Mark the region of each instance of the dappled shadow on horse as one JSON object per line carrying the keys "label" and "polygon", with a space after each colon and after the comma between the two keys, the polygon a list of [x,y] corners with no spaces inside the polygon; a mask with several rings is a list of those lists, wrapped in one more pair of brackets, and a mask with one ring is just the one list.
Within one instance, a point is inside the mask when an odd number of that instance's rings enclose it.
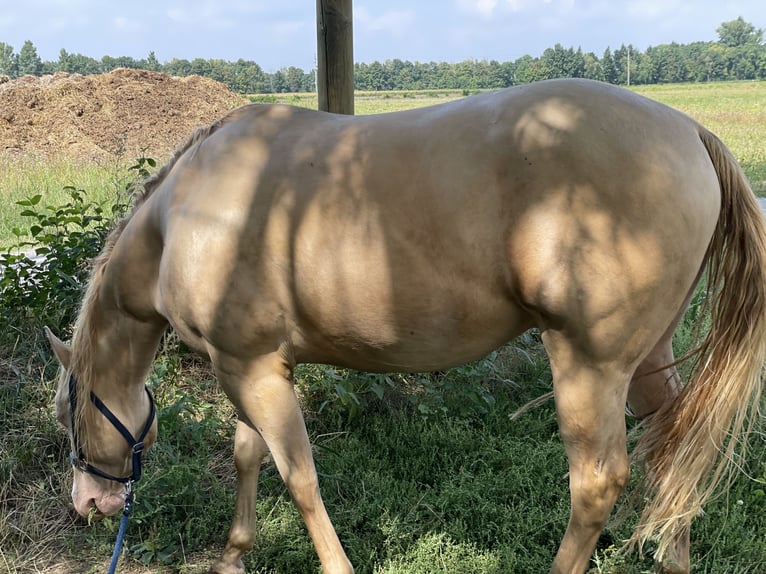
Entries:
{"label": "dappled shadow on horse", "polygon": [[[674,572],[689,571],[689,525],[737,460],[732,450],[747,427],[747,414],[761,388],[760,370],[766,355],[766,253],[762,215],[741,171],[722,142],[687,116],[623,90],[595,82],[564,80],[529,85],[417,110],[370,117],[344,117],[279,105],[243,107],[194,135],[146,185],[130,217],[118,226],[95,265],[70,347],[50,336],[63,367],[57,395],[57,411],[83,461],[116,477],[130,476],[134,464],[129,444],[88,398],[96,395],[135,437],[149,424],[142,449],[156,440],[144,383],[161,335],[169,324],[187,344],[210,357],[219,382],[239,412],[234,451],[238,479],[236,506],[226,548],[213,570],[223,574],[244,573],[242,555],[254,546],[255,502],[260,463],[269,451],[305,523],[326,573],[353,571],[323,505],[306,429],[293,387],[293,368],[300,362],[319,362],[372,371],[431,371],[473,361],[533,326],[539,329],[552,366],[555,405],[569,464],[571,516],[551,571],[584,572],[600,533],[630,475],[624,412],[626,404],[648,423],[636,451],[646,465],[645,508],[631,544],[657,539],[657,567]],[[709,291],[710,327],[689,382],[683,388],[673,363],[671,337],[704,271]],[[73,497],[77,512],[115,513],[121,507],[122,484],[87,472],[75,465]]]}

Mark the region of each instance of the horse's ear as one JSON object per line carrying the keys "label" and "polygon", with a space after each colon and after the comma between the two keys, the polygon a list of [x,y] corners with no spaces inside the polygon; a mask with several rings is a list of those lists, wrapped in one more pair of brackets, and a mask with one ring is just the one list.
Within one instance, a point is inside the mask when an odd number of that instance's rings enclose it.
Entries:
{"label": "horse's ear", "polygon": [[45,325],[44,329],[46,336],[50,343],[52,349],[62,366],[66,369],[70,367],[71,349],[67,344],[62,341]]}

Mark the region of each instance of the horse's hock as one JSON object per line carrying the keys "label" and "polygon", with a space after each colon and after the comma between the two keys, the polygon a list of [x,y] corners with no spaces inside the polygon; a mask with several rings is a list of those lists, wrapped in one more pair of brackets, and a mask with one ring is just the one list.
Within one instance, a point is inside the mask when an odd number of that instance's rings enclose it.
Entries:
{"label": "horse's hock", "polygon": [[0,153],[35,154],[93,160],[110,160],[120,156],[130,160],[142,155],[163,160],[196,128],[210,123],[233,108],[247,102],[244,98],[232,92],[224,85],[211,79],[194,76],[181,78],[144,70],[118,69],[106,74],[84,76],[77,74],[58,73],[41,77],[27,76],[14,80],[0,77]]}

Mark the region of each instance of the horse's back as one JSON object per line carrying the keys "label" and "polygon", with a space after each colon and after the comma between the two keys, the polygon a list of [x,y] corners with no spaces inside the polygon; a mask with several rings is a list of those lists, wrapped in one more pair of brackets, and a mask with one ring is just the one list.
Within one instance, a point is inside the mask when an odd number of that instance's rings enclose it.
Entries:
{"label": "horse's back", "polygon": [[244,107],[180,159],[147,208],[156,210],[163,246],[157,297],[163,314],[193,344],[254,349],[288,340],[297,360],[329,361],[377,370],[432,369],[473,359],[532,325],[588,330],[588,336],[619,341],[614,332],[640,318],[639,303],[658,298],[678,307],[702,262],[718,211],[717,182],[693,122],[681,114],[627,92],[592,82],[543,82],[434,107],[371,117],[344,117],[283,106]]}

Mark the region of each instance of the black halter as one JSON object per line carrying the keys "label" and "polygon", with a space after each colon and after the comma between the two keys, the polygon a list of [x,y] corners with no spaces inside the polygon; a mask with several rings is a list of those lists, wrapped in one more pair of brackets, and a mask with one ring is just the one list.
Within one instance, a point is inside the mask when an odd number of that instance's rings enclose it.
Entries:
{"label": "black halter", "polygon": [[77,385],[74,375],[71,375],[69,381],[70,416],[74,450],[70,454],[70,462],[75,469],[109,480],[128,485],[138,481],[141,477],[142,466],[142,455],[144,448],[144,440],[154,422],[156,410],[153,398],[148,388],[146,390],[150,404],[150,412],[144,427],[137,440],[98,397],[91,390],[90,399],[95,406],[110,422],[126,441],[131,449],[132,463],[132,474],[127,477],[117,477],[99,469],[88,463],[78,441],[77,430],[75,422],[75,410],[77,402]]}

